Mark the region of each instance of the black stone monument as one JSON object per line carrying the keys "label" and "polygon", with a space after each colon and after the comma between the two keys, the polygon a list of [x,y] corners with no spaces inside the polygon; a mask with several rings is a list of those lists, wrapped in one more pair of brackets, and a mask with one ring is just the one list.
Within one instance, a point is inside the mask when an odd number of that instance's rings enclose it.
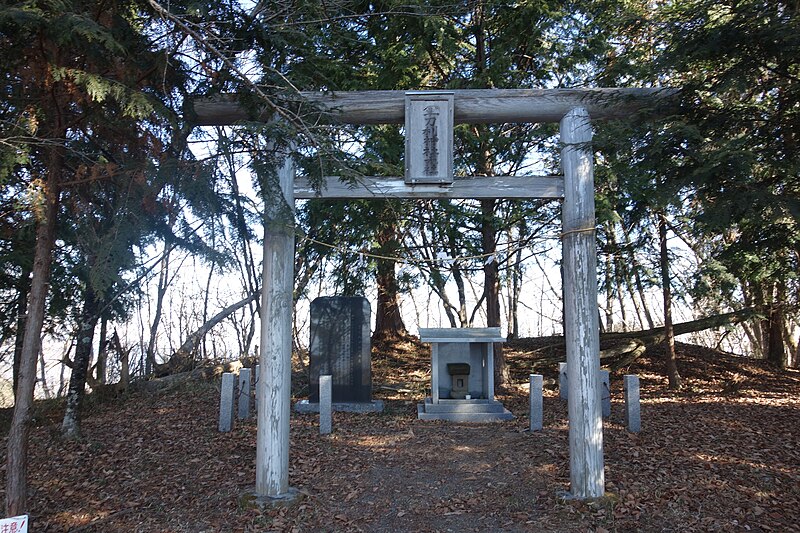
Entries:
{"label": "black stone monument", "polygon": [[310,366],[310,384],[309,403],[319,403],[319,375],[332,375],[332,403],[371,402],[372,398],[370,327],[370,305],[367,299],[362,297],[319,297],[312,301],[310,308],[311,317],[309,354]]}

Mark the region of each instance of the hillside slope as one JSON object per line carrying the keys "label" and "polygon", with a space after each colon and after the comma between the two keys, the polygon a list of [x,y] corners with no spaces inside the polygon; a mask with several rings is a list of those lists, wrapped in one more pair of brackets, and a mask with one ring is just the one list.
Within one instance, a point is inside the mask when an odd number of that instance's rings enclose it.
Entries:
{"label": "hillside slope", "polygon": [[[679,345],[679,365],[689,387],[679,394],[666,392],[658,360],[646,356],[626,371],[642,376],[642,434],[630,435],[622,425],[621,376],[612,376],[613,410],[604,432],[608,499],[592,504],[562,501],[558,494],[569,486],[566,404],[557,398],[554,363],[542,366],[537,358],[548,339],[513,342],[506,348],[518,385],[510,387],[499,396],[518,418],[496,425],[458,425],[417,421],[414,413],[427,385],[429,357],[425,347],[413,342],[377,347],[373,357],[377,397],[385,399],[387,412],[377,415],[334,414],[334,435],[319,437],[315,415],[292,416],[291,482],[308,496],[294,508],[263,512],[241,506],[240,495],[254,484],[256,421],[239,422],[230,434],[217,433],[218,383],[198,383],[158,395],[136,395],[93,406],[84,421],[85,440],[75,443],[58,438],[59,409],[39,410],[38,425],[32,432],[30,468],[33,531],[157,532],[274,531],[658,531],[796,531],[800,496],[800,372],[777,373],[763,364],[685,344]],[[544,431],[527,433],[527,375],[533,370],[547,374]],[[303,391],[303,379],[297,379],[296,390]]]}

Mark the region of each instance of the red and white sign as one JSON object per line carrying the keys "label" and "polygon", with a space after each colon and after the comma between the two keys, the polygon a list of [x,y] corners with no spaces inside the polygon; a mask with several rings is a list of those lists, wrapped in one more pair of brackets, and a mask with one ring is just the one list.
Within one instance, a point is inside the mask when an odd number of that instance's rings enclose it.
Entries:
{"label": "red and white sign", "polygon": [[28,515],[22,515],[3,519],[0,519],[0,533],[28,533]]}

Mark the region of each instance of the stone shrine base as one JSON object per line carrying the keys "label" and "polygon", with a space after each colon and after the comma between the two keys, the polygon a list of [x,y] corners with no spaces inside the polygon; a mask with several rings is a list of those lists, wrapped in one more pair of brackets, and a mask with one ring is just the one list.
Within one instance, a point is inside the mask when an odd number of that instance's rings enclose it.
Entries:
{"label": "stone shrine base", "polygon": [[[384,411],[384,402],[381,400],[373,400],[370,402],[336,402],[332,403],[332,411],[337,412],[370,413],[379,413]],[[319,413],[319,403],[312,403],[307,400],[301,400],[295,403],[294,408],[295,412],[300,413]]]}
{"label": "stone shrine base", "polygon": [[513,419],[513,414],[505,408],[501,402],[495,400],[477,399],[464,400],[458,399],[440,399],[438,404],[434,404],[428,396],[423,403],[418,404],[418,419],[423,420],[442,420],[456,422],[472,422],[476,423],[495,422]]}

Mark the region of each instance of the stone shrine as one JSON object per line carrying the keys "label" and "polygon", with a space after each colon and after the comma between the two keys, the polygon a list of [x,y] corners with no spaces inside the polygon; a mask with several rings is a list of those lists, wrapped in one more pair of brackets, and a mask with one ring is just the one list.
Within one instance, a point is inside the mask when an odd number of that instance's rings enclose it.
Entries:
{"label": "stone shrine", "polygon": [[365,297],[331,297],[319,297],[312,301],[310,311],[311,318],[310,325],[309,361],[310,372],[309,399],[296,403],[295,408],[298,412],[319,412],[319,377],[325,375],[331,376],[333,411],[382,411],[383,402],[372,402],[372,393],[370,327],[370,304]]}
{"label": "stone shrine", "polygon": [[458,422],[489,422],[512,419],[513,415],[498,401],[494,399],[494,358],[493,343],[506,341],[500,334],[500,328],[420,328],[420,341],[431,343],[431,396],[418,405],[418,418],[422,420],[446,420]]}

